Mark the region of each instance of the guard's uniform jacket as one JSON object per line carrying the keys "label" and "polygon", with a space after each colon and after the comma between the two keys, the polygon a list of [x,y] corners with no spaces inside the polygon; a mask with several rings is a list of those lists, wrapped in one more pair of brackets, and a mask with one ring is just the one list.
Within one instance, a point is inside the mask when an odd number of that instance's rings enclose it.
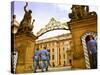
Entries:
{"label": "guard's uniform jacket", "polygon": [[40,55],[40,51],[39,50],[35,50],[34,53],[33,59],[34,63],[34,72],[36,72],[37,67],[41,66],[39,65]]}
{"label": "guard's uniform jacket", "polygon": [[47,60],[48,51],[45,49],[40,51],[40,55],[41,59],[40,57],[41,62],[40,67],[41,65],[41,70],[43,73],[45,67],[47,71],[48,67]]}

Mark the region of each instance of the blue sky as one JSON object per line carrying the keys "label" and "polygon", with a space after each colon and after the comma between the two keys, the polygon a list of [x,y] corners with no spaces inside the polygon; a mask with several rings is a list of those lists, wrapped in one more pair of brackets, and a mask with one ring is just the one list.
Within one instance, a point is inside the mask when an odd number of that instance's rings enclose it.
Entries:
{"label": "blue sky", "polygon": [[[34,27],[33,31],[36,36],[36,33],[47,24],[52,17],[53,17],[57,20],[62,22],[66,22],[69,21],[68,14],[69,13],[71,12],[71,9],[70,9],[72,5],[62,4],[47,3],[37,2],[28,2],[28,4],[29,4],[27,8],[28,10],[31,9],[32,11],[32,19],[35,19]],[[24,15],[24,9],[23,8],[25,4],[25,2],[21,1],[17,1],[16,3],[15,1],[14,8],[14,13],[16,16],[17,21],[20,22],[22,19]],[[47,37],[51,37],[55,35],[55,36],[58,35],[63,34],[68,32],[64,30],[54,30],[56,31],[52,31],[47,33],[42,36],[41,37],[40,39],[44,38],[43,39],[46,37],[47,39]],[[91,9],[95,11],[97,11],[97,8],[93,6],[90,6],[90,12],[91,10]]]}

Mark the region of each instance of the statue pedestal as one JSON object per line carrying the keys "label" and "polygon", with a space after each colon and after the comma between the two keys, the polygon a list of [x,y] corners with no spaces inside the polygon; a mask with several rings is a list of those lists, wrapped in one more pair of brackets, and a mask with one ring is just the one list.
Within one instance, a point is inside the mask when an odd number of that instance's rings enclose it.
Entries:
{"label": "statue pedestal", "polygon": [[33,70],[33,52],[34,50],[36,37],[32,34],[25,34],[21,33],[23,34],[19,34],[15,36],[14,41],[14,49],[15,47],[18,51],[18,59],[16,67],[16,73],[24,73],[22,72],[26,73],[24,72],[29,72]]}
{"label": "statue pedestal", "polygon": [[83,69],[86,68],[86,64],[85,60],[84,51],[82,43],[82,39],[81,38],[85,33],[90,32],[97,32],[97,19],[96,15],[91,16],[80,20],[69,21],[71,22],[67,23],[69,24],[72,35],[73,45],[74,45],[73,54],[73,62],[72,67],[75,68],[79,68]]}

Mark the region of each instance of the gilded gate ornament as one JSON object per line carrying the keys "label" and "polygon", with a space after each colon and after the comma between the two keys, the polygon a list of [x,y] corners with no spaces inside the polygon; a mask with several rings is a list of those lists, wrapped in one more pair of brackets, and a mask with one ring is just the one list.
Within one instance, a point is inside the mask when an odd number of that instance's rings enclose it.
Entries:
{"label": "gilded gate ornament", "polygon": [[67,22],[61,23],[60,21],[54,20],[56,19],[52,17],[47,25],[46,24],[44,28],[43,28],[37,33],[37,37],[38,37],[49,31],[60,29],[67,30],[69,30],[69,28],[67,24]]}

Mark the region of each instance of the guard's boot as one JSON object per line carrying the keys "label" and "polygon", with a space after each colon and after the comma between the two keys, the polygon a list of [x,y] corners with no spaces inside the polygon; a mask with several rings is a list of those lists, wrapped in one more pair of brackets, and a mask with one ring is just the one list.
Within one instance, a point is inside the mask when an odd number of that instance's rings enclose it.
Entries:
{"label": "guard's boot", "polygon": [[46,71],[48,71],[48,68],[46,68]]}
{"label": "guard's boot", "polygon": [[34,73],[37,73],[35,70]]}

